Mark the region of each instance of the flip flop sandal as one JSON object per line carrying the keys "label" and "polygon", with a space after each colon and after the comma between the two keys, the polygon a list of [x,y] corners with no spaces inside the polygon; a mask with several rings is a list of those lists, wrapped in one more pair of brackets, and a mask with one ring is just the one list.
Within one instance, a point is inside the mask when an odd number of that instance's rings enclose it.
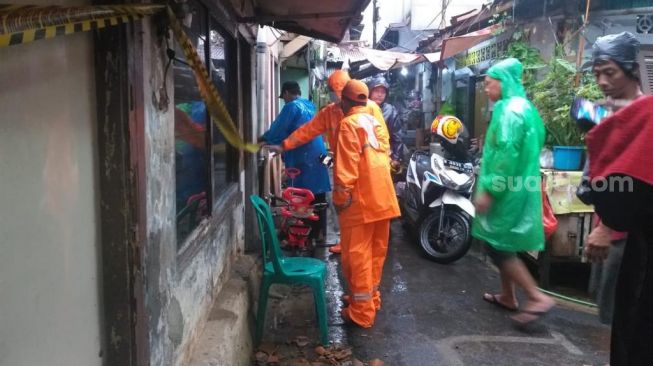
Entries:
{"label": "flip flop sandal", "polygon": [[517,308],[513,308],[503,304],[499,300],[497,296],[498,295],[492,294],[487,293],[482,296],[483,300],[498,307],[508,311],[515,312],[519,309]]}
{"label": "flip flop sandal", "polygon": [[[516,326],[520,328],[524,328],[537,322],[541,320],[549,313],[551,309],[545,311],[535,311],[521,310],[517,315],[510,317]],[[534,317],[528,321],[520,321],[515,318],[522,314],[526,314]]]}

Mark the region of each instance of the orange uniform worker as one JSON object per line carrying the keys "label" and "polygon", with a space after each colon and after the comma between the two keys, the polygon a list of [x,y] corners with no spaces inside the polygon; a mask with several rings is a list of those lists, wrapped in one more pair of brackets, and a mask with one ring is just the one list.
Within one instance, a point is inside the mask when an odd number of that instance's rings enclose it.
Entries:
{"label": "orange uniform worker", "polygon": [[345,115],[338,127],[336,138],[335,153],[333,202],[338,211],[341,230],[342,260],[343,273],[348,282],[349,304],[342,312],[342,317],[364,328],[371,327],[374,323],[377,309],[380,305],[380,294],[378,290],[388,245],[390,220],[399,216],[400,212],[389,168],[389,156],[381,141],[385,128],[380,121],[369,113],[367,107],[369,91],[365,84],[357,80],[350,80],[342,91],[341,107]]}
{"label": "orange uniform worker", "polygon": [[[337,70],[328,78],[328,85],[330,92],[334,94],[332,98],[333,102],[329,104],[318,112],[313,119],[299,128],[283,141],[278,152],[281,152],[294,149],[307,143],[316,137],[324,134],[330,149],[335,152],[337,126],[344,117],[344,114],[339,104],[342,91],[346,83],[351,79],[348,73],[343,70]],[[367,103],[368,113],[374,116],[381,124],[383,128],[379,139],[384,149],[390,154],[390,149],[389,134],[380,108],[373,100]],[[341,253],[341,245],[336,245],[328,250],[333,253]],[[273,146],[270,150],[276,150]]]}
{"label": "orange uniform worker", "polygon": [[[325,134],[330,150],[335,151],[335,147],[337,127],[339,122],[345,117],[339,104],[342,91],[346,84],[351,79],[347,72],[343,70],[337,70],[328,78],[328,84],[330,91],[334,94],[333,101],[317,113],[312,120],[305,124],[295,131],[281,143],[283,151],[294,149],[307,143],[316,137]],[[371,101],[367,102],[368,113],[371,114],[381,122],[383,127],[383,134],[380,138],[384,147],[389,150],[389,134],[380,107],[375,103]]]}

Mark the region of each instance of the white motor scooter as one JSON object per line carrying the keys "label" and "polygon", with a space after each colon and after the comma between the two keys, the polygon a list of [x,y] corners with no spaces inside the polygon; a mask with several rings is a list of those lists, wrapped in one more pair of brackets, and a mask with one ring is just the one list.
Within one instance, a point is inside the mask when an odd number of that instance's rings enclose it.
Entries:
{"label": "white motor scooter", "polygon": [[417,231],[417,237],[424,254],[430,259],[439,263],[449,263],[457,260],[466,254],[471,245],[471,223],[476,211],[471,200],[475,179],[473,163],[447,159],[445,150],[437,143],[431,145],[431,151],[417,151],[411,156],[404,185],[396,187],[400,197],[403,223],[413,232]]}

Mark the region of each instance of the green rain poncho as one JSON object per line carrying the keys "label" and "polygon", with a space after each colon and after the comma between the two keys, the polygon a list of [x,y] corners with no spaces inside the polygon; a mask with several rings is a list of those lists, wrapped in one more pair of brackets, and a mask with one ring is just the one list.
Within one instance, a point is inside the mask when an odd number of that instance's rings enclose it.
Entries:
{"label": "green rain poncho", "polygon": [[544,143],[545,131],[542,120],[533,104],[527,100],[522,83],[522,65],[517,59],[511,58],[499,62],[488,70],[487,76],[501,81],[502,97],[495,104],[491,121],[486,135],[479,179],[477,184],[477,195],[486,192],[494,198],[488,213],[476,215],[472,232],[475,237],[485,241],[496,249],[511,252],[538,250],[544,249],[544,235],[542,217],[542,206],[539,155]]}

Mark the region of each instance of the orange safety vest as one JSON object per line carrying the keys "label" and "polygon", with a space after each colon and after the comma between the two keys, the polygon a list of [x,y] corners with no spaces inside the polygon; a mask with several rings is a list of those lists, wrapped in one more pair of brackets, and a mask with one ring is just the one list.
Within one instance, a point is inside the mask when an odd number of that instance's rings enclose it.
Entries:
{"label": "orange safety vest", "polygon": [[388,151],[384,149],[381,139],[383,135],[387,130],[380,122],[367,112],[367,108],[362,106],[353,108],[340,123],[337,134],[334,173],[334,182],[333,203],[339,211],[339,219],[341,226],[347,227],[389,219],[400,216],[400,212],[390,172]]}
{"label": "orange safety vest", "polygon": [[[287,138],[281,143],[284,150],[292,150],[307,143],[316,137],[324,134],[330,149],[335,152],[337,128],[341,120],[345,117],[339,104],[331,103],[319,111],[313,119],[296,130]],[[383,129],[379,138],[384,149],[389,152],[390,151],[389,136],[388,130],[384,120],[382,112],[378,105],[372,101],[368,101],[367,112],[375,117],[382,125]]]}

